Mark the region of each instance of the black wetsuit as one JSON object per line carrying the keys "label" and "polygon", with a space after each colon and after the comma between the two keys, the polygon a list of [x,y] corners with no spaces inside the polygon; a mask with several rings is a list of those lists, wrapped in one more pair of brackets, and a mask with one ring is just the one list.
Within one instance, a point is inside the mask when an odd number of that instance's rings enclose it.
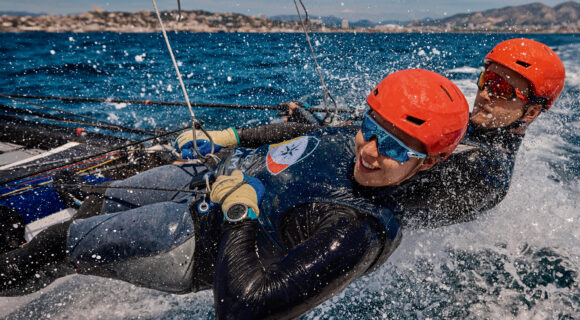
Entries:
{"label": "black wetsuit", "polygon": [[[359,277],[372,270],[384,247],[384,228],[371,217],[362,215],[355,209],[336,204],[320,203],[313,203],[295,208],[287,214],[283,234],[283,240],[290,251],[285,256],[272,247],[259,247],[256,252],[256,235],[259,229],[258,221],[249,221],[237,224],[225,224],[223,230],[215,271],[214,298],[217,317],[225,319],[259,319],[264,318],[279,319],[294,318],[306,312],[339,292]],[[386,249],[391,251],[397,246],[398,241]]]}
{"label": "black wetsuit", "polygon": [[407,227],[435,227],[472,220],[478,216],[482,211],[487,210],[497,205],[504,198],[508,191],[515,162],[516,155],[524,135],[510,132],[521,124],[517,123],[509,127],[486,130],[473,128],[470,124],[467,135],[458,148],[447,160],[436,165],[428,171],[423,171],[401,185],[396,193],[400,206],[399,211],[404,212],[401,216],[403,224]]}

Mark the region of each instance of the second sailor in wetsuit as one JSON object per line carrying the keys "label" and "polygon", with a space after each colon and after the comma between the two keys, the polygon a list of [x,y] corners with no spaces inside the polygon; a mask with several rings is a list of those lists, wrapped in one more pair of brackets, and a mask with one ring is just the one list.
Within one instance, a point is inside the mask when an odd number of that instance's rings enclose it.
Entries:
{"label": "second sailor in wetsuit", "polygon": [[[216,181],[212,185],[211,199],[214,204],[207,210],[200,204],[210,200],[179,193],[169,202],[166,195],[156,198],[152,195],[140,200],[134,199],[135,192],[108,192],[104,207],[105,214],[73,222],[68,229],[67,259],[79,272],[115,278],[164,291],[182,293],[213,288],[216,313],[219,319],[296,318],[339,292],[359,277],[371,272],[383,264],[400,242],[401,232],[393,210],[398,200],[390,195],[395,186],[448,157],[466,133],[468,118],[468,105],[458,88],[447,78],[426,70],[405,70],[389,75],[372,91],[367,100],[370,107],[358,132],[348,128],[325,128],[292,140],[251,149],[238,148],[218,166]],[[191,185],[192,179],[200,179],[208,171],[200,166],[184,165],[157,168],[119,183],[130,185],[138,180],[160,184]],[[1,257],[11,264],[17,264],[15,256],[25,259],[52,259],[55,255],[25,249],[40,247],[32,242],[16,254],[10,253]],[[4,285],[23,270],[13,268],[4,279]],[[195,210],[189,212],[191,202]]]}
{"label": "second sailor in wetsuit", "polygon": [[401,186],[399,192],[403,207],[405,224],[416,226],[436,226],[470,220],[476,217],[481,211],[490,209],[499,203],[508,192],[517,153],[528,125],[534,121],[541,112],[546,111],[555,103],[564,86],[565,70],[562,62],[555,52],[542,43],[530,39],[519,38],[504,41],[495,46],[484,58],[485,68],[478,78],[478,90],[470,120],[468,132],[459,149],[467,149],[453,154],[445,163],[429,171],[422,172]]}

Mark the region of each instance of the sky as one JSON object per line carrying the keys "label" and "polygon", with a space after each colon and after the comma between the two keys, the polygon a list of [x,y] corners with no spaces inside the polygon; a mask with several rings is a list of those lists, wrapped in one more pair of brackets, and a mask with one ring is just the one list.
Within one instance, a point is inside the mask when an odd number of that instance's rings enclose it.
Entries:
{"label": "sky", "polygon": [[[376,22],[390,20],[408,21],[413,19],[436,18],[450,16],[454,14],[481,11],[489,9],[528,4],[534,2],[541,2],[549,6],[553,6],[570,0],[504,0],[433,0],[429,1],[423,0],[302,0],[312,17],[331,15],[353,21],[364,19],[368,19]],[[24,11],[36,13],[64,14],[85,12],[92,10],[95,5],[107,11],[122,11],[135,12],[141,10],[153,10],[152,2],[148,0],[112,0],[108,1],[94,0],[0,0],[0,11]],[[181,0],[182,10],[204,10],[214,12],[231,12],[240,13],[252,16],[263,14],[268,16],[281,15],[296,15],[296,10],[293,0],[247,0],[243,1],[223,0]],[[177,9],[177,0],[157,0],[160,10]]]}

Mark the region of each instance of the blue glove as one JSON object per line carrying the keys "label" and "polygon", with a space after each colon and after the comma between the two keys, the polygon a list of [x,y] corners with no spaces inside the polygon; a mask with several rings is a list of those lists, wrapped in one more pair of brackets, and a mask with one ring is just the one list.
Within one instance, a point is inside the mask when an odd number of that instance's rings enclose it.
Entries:
{"label": "blue glove", "polygon": [[[214,153],[225,147],[237,147],[239,144],[239,139],[236,131],[233,127],[225,130],[213,131],[208,131],[208,134],[213,138],[214,144]],[[189,130],[179,135],[174,142],[173,145],[177,152],[181,154],[181,159],[194,159],[198,157],[194,149],[193,134],[191,130]],[[196,130],[196,138],[198,151],[204,156],[211,152],[211,142],[207,135],[200,130]]]}

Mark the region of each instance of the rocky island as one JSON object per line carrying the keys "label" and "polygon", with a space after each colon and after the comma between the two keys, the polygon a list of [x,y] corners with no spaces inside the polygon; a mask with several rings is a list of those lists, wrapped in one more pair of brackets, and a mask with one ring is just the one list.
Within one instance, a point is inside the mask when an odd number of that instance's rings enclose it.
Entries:
{"label": "rocky island", "polygon": [[[552,7],[539,3],[495,9],[479,12],[459,14],[443,19],[434,19],[415,20],[405,24],[376,25],[365,27],[349,27],[348,21],[343,20],[340,26],[325,25],[320,19],[310,20],[310,31],[315,32],[482,32],[543,33],[580,33],[580,3],[572,1]],[[74,15],[52,15],[28,16],[4,15],[0,16],[0,32],[158,32],[159,26],[155,13],[150,11],[128,12],[107,12],[96,7],[92,11]],[[235,13],[215,13],[199,10],[181,12],[181,18],[178,22],[179,13],[174,10],[161,12],[167,28],[174,31],[201,32],[238,32],[242,33],[293,32],[302,32],[299,21],[284,21],[269,19],[265,15],[251,16]]]}

